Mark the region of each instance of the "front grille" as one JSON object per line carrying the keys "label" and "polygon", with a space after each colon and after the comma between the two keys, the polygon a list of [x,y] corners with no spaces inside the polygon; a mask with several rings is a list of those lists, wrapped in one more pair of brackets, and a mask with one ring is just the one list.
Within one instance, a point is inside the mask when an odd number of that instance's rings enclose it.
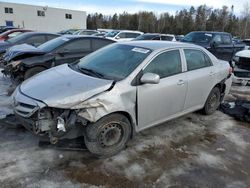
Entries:
{"label": "front grille", "polygon": [[239,56],[239,60],[240,61],[236,62],[236,64],[239,68],[244,69],[250,70],[250,58],[240,57]]}
{"label": "front grille", "polygon": [[239,72],[235,71],[234,74],[236,77],[249,78],[250,78],[250,72]]}
{"label": "front grille", "polygon": [[21,102],[15,102],[14,107],[15,112],[21,116],[26,117],[28,117],[32,115],[37,111],[39,107],[37,106],[32,105],[23,103]]}

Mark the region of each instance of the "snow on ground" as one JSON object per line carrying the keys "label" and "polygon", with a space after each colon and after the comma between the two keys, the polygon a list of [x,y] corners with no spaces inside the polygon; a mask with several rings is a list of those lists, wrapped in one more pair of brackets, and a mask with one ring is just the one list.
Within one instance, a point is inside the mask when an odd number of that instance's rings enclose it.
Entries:
{"label": "snow on ground", "polygon": [[[159,188],[172,187],[190,187],[219,188],[223,187],[230,188],[245,188],[250,186],[250,155],[249,151],[250,147],[250,139],[249,124],[237,121],[218,111],[210,116],[205,116],[198,113],[193,113],[144,131],[136,135],[136,137],[129,142],[128,146],[125,150],[114,156],[106,159],[98,159],[94,157],[87,151],[72,151],[59,149],[45,148],[38,147],[38,138],[21,127],[14,128],[0,125],[0,177],[1,187],[33,187],[37,188],[64,187],[151,187]],[[10,99],[4,95],[0,95],[0,111],[2,116],[11,112]],[[5,94],[10,83],[9,80],[0,76],[0,93]]]}
{"label": "snow on ground", "polygon": [[7,91],[9,87],[11,84],[10,79],[6,77],[5,78],[1,72],[1,68],[0,70],[0,108],[1,106],[0,111],[0,119],[6,118],[5,117],[5,116],[11,113],[12,113],[11,105],[10,104],[11,102],[10,97],[7,96],[8,92]]}

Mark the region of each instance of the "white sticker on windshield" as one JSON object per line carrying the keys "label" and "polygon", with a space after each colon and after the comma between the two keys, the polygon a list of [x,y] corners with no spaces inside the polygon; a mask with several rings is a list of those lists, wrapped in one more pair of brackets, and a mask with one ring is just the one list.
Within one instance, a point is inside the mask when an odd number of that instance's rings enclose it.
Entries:
{"label": "white sticker on windshield", "polygon": [[205,33],[206,36],[212,37],[212,34]]}
{"label": "white sticker on windshield", "polygon": [[147,53],[151,50],[149,50],[141,48],[133,48],[132,51],[146,54]]}

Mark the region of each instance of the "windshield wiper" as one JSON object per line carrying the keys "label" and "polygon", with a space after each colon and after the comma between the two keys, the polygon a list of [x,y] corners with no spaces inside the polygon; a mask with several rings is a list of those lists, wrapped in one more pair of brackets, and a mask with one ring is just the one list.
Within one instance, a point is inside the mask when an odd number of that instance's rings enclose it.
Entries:
{"label": "windshield wiper", "polygon": [[84,73],[89,75],[93,75],[100,78],[104,78],[104,75],[98,72],[97,72],[94,70],[86,68],[78,67],[80,71]]}

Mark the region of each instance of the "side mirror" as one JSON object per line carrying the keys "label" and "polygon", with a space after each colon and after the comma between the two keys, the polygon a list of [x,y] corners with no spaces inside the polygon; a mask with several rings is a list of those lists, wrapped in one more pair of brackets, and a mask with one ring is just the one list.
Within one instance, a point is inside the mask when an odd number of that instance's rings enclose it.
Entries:
{"label": "side mirror", "polygon": [[116,36],[115,39],[120,39],[120,37],[118,36]]}
{"label": "side mirror", "polygon": [[156,74],[152,73],[145,73],[141,78],[141,80],[140,78],[141,83],[146,84],[158,84],[160,81],[160,76]]}

